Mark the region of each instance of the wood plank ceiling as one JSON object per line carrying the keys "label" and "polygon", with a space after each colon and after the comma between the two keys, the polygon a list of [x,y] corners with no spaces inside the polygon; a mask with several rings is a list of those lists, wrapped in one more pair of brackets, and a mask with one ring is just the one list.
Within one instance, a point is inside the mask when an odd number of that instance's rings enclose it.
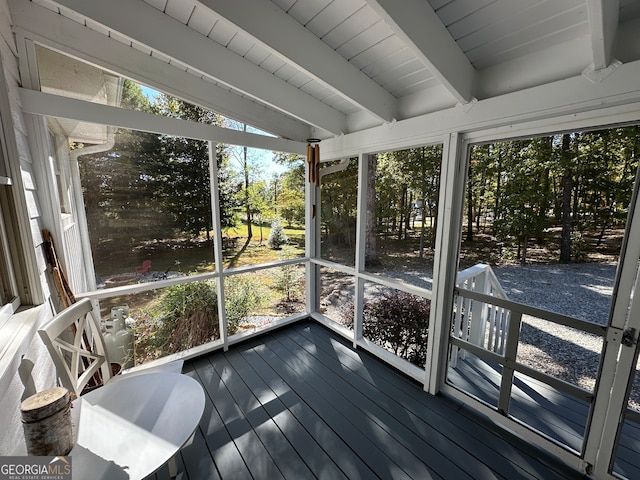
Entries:
{"label": "wood plank ceiling", "polygon": [[[61,45],[69,43],[80,58],[92,55],[73,42],[74,29],[90,29],[100,52],[121,51],[123,46],[133,51],[125,55],[148,64],[135,79],[283,137],[302,141],[307,137],[329,138],[572,77],[583,75],[596,80],[621,63],[640,60],[640,0],[198,0],[11,0],[12,13],[18,24],[28,22],[44,38],[53,38]],[[120,53],[101,65],[125,76],[135,76]],[[33,22],[41,16],[41,26]],[[170,72],[172,81],[163,80]]]}

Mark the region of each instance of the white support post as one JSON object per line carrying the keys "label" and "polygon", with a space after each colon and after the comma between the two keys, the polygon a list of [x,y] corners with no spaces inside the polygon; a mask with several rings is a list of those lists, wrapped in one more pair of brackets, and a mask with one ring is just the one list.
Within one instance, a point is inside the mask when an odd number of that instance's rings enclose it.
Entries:
{"label": "white support post", "polygon": [[453,311],[453,300],[460,242],[460,234],[467,159],[466,150],[462,145],[460,133],[446,135],[443,150],[438,210],[439,225],[436,234],[436,247],[433,277],[434,281],[429,330],[429,340],[424,387],[429,393],[436,394],[444,381],[447,365],[449,334]]}
{"label": "white support post", "polygon": [[222,241],[219,198],[218,171],[216,157],[216,143],[208,141],[209,161],[209,169],[210,181],[213,236],[214,247],[213,247],[215,266],[218,275],[216,279],[216,286],[218,298],[218,310],[220,337],[223,343],[225,352],[228,348],[228,335],[225,302],[223,268]]}
{"label": "white support post", "polygon": [[359,274],[365,271],[367,217],[367,190],[369,170],[369,155],[364,155],[360,153],[358,159],[359,168],[358,173],[358,188],[357,203],[356,236],[355,269],[357,274],[355,288],[354,311],[353,320],[354,318],[354,348],[357,347],[358,341],[362,339],[363,333],[362,325],[364,301],[364,281]]}
{"label": "white support post", "polygon": [[522,318],[522,312],[516,312],[511,316],[511,320],[509,327],[505,351],[505,363],[502,370],[502,376],[499,394],[498,409],[503,415],[508,416],[512,389],[515,371],[514,370],[514,364],[516,363],[519,340],[519,335]]}
{"label": "white support post", "polygon": [[[308,181],[310,177],[310,166],[308,162],[305,162],[305,254],[307,258],[314,259],[319,257],[321,244],[320,202],[321,198],[320,191],[316,184]],[[321,284],[320,275],[320,267],[312,261],[308,261],[306,265],[305,273],[306,289],[306,309],[309,314],[314,313],[319,311],[319,300]]]}
{"label": "white support post", "polygon": [[[630,203],[624,243],[621,250],[615,288],[611,315],[601,365],[595,403],[592,408],[585,445],[584,459],[593,469],[597,477],[605,478],[615,455],[619,429],[625,417],[628,384],[632,381],[638,356],[638,338],[637,333],[640,329],[640,302],[638,298],[640,275],[638,264],[640,258],[640,169],[637,169],[633,195]],[[626,329],[636,329],[636,335],[632,340],[633,346],[622,346],[622,335]]]}
{"label": "white support post", "polygon": [[[486,304],[476,301],[472,302],[472,308],[467,312],[469,324],[469,341],[475,345],[482,346],[482,342],[484,330],[483,315],[484,311],[486,308]],[[474,277],[474,284],[471,289],[474,291],[485,293],[485,273]]]}

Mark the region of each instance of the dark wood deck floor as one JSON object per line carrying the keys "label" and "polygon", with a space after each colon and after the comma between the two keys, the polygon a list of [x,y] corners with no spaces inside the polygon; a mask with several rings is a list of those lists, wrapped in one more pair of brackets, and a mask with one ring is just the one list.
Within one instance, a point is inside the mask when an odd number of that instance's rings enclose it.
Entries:
{"label": "dark wood deck floor", "polygon": [[[510,407],[510,415],[560,443],[578,452],[581,451],[589,414],[589,403],[566,394],[544,383],[516,372],[513,386]],[[500,367],[469,354],[465,360],[460,360],[456,368],[449,368],[447,381],[452,385],[495,407],[497,404],[501,380]],[[621,433],[615,461],[615,472],[631,479],[640,479],[640,425],[631,421],[626,421]]]}
{"label": "dark wood deck floor", "polygon": [[[366,353],[354,350],[340,338],[316,323],[304,321],[231,348],[228,352],[217,352],[186,363],[184,372],[201,382],[206,391],[205,411],[192,443],[181,450],[178,478],[194,480],[207,479],[376,479],[562,479],[583,478],[580,474],[529,446],[468,409],[448,399],[427,394],[417,384]],[[158,480],[168,478],[166,466],[155,475]]]}

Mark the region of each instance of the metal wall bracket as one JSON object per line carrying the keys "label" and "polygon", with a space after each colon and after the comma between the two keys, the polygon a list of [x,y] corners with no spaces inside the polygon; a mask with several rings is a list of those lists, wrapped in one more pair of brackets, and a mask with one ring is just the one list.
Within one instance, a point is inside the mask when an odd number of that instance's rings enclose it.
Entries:
{"label": "metal wall bracket", "polygon": [[636,329],[634,328],[628,328],[624,330],[622,338],[622,345],[629,347],[633,347],[637,342]]}

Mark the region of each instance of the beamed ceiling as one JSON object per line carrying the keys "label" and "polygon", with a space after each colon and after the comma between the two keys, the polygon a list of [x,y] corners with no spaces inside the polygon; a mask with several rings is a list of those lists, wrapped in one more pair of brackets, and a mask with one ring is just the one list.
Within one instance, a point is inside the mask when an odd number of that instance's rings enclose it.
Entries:
{"label": "beamed ceiling", "polygon": [[478,102],[578,76],[596,85],[622,64],[640,60],[640,0],[165,0],[10,0],[14,32],[154,88],[201,105],[284,138],[302,141],[309,137],[332,138],[448,109],[469,110]]}

